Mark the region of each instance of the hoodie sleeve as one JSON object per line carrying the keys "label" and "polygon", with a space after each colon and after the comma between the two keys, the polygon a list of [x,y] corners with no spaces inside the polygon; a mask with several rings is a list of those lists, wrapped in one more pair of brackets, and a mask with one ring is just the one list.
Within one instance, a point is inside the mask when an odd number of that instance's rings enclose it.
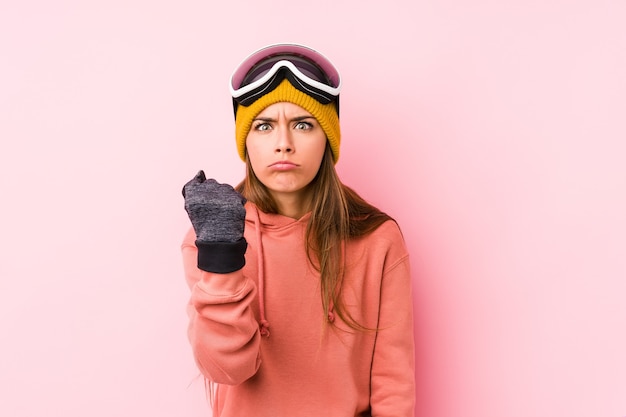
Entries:
{"label": "hoodie sleeve", "polygon": [[413,310],[409,258],[398,229],[398,237],[387,254],[386,266],[383,274],[380,291],[379,322],[371,373],[371,395],[370,400],[373,417],[413,417],[415,401],[415,372]]}
{"label": "hoodie sleeve", "polygon": [[197,366],[206,378],[220,384],[236,385],[248,379],[256,373],[260,364],[260,337],[259,327],[251,308],[252,301],[257,295],[256,285],[244,275],[241,269],[230,273],[212,273],[198,269],[198,250],[195,244],[195,233],[191,228],[184,239],[182,246],[183,264],[187,283],[191,291],[191,295],[187,309],[189,318],[188,335]]}

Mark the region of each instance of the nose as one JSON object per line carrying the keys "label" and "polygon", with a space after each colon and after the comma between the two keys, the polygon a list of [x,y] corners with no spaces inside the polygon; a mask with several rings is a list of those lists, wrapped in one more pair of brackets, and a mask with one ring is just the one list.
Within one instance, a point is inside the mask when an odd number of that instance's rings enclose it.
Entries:
{"label": "nose", "polygon": [[294,152],[294,148],[293,139],[290,131],[288,126],[280,126],[277,130],[276,146],[275,153],[286,153],[286,154]]}

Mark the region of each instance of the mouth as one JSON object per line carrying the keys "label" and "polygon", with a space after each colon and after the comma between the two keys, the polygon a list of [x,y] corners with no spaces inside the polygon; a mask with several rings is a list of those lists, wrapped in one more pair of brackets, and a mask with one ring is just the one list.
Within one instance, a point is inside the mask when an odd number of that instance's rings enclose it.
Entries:
{"label": "mouth", "polygon": [[273,163],[268,166],[271,168],[277,170],[289,170],[294,169],[298,167],[298,165],[290,161],[282,160]]}

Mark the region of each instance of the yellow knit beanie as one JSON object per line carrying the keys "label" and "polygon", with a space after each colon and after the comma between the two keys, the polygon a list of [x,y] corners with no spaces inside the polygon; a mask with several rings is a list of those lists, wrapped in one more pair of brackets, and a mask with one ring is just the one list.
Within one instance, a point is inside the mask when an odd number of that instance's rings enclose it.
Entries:
{"label": "yellow knit beanie", "polygon": [[251,128],[252,122],[266,107],[279,102],[290,102],[303,108],[314,116],[322,128],[325,133],[333,154],[333,159],[336,164],[339,157],[340,142],[341,138],[339,118],[334,102],[324,105],[313,98],[293,87],[286,78],[275,89],[261,97],[248,106],[238,105],[235,119],[237,148],[240,158],[245,161],[246,147],[246,138]]}

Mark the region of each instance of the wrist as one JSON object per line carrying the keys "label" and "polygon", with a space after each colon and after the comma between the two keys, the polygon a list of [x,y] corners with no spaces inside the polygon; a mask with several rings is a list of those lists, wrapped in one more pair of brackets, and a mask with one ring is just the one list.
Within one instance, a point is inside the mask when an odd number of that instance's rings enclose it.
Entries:
{"label": "wrist", "polygon": [[228,273],[236,271],[242,268],[245,264],[245,254],[247,247],[247,243],[244,237],[235,242],[207,242],[200,239],[196,240],[195,244],[198,249],[198,268],[207,272],[222,273]]}

